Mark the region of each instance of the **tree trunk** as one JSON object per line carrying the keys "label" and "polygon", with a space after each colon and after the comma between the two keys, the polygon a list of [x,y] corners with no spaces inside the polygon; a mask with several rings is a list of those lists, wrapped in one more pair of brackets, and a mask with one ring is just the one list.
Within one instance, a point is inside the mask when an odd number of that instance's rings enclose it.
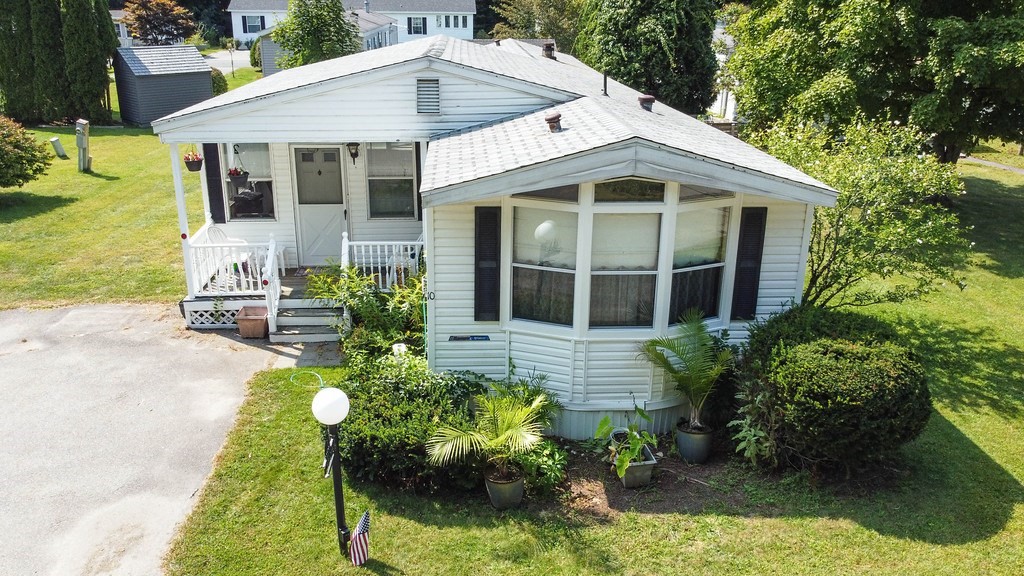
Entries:
{"label": "tree trunk", "polygon": [[940,163],[951,163],[956,164],[958,160],[962,148],[959,144],[942,141],[937,135],[932,144],[933,151],[935,155]]}

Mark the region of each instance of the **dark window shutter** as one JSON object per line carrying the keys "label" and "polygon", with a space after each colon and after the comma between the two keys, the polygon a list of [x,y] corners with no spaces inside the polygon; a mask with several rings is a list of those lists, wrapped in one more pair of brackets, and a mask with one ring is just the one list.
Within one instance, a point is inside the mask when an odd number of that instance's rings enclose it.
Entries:
{"label": "dark window shutter", "polygon": [[763,207],[742,208],[739,237],[731,316],[732,320],[750,320],[755,318],[767,215],[767,208]]}
{"label": "dark window shutter", "polygon": [[420,176],[421,156],[422,152],[421,147],[422,143],[416,142],[414,146],[415,177],[414,184],[416,192],[417,214],[417,219],[422,221],[423,217],[422,197],[419,191],[421,183]]}
{"label": "dark window shutter", "polygon": [[266,29],[266,27],[265,16],[260,15],[260,30],[262,30]]}
{"label": "dark window shutter", "polygon": [[500,207],[476,207],[475,213],[475,321],[495,321],[499,319],[500,281],[500,246],[501,242],[500,227],[501,211]]}
{"label": "dark window shutter", "polygon": [[407,33],[411,35],[413,33],[412,22],[412,17],[408,17],[407,20]]}
{"label": "dark window shutter", "polygon": [[422,19],[423,29],[423,33],[425,36],[428,32],[427,23],[428,18],[424,17]]}
{"label": "dark window shutter", "polygon": [[204,161],[210,211],[214,223],[226,223],[223,187],[223,179],[221,175],[221,168],[219,158],[219,144],[202,144],[202,150]]}

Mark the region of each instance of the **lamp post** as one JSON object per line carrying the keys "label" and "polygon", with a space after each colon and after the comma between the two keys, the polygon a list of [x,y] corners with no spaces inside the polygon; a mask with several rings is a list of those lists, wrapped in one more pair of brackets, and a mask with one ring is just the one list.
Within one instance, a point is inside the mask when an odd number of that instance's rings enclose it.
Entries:
{"label": "lamp post", "polygon": [[348,557],[348,545],[350,533],[345,520],[345,512],[342,477],[338,439],[338,425],[348,415],[350,404],[347,396],[340,388],[322,388],[314,397],[311,408],[315,417],[319,422],[327,427],[327,438],[325,443],[324,464],[325,476],[333,476],[333,484],[335,500],[339,547],[343,555]]}

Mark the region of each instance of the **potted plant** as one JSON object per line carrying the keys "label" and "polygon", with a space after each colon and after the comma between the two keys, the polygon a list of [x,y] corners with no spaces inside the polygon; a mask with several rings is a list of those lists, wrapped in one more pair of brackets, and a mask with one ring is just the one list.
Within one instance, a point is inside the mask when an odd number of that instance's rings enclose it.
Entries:
{"label": "potted plant", "polygon": [[232,167],[227,172],[230,182],[237,188],[242,188],[248,183],[249,173],[242,168],[236,167]]}
{"label": "potted plant", "polygon": [[475,397],[476,408],[474,421],[469,429],[460,429],[448,426],[441,427],[427,442],[427,451],[430,463],[437,465],[444,465],[478,454],[486,457],[488,465],[485,475],[485,483],[492,505],[499,510],[518,505],[523,498],[524,476],[512,460],[517,456],[529,452],[540,443],[548,401],[547,394],[540,394],[528,402],[519,397],[481,394]]}
{"label": "potted plant", "polygon": [[650,483],[653,469],[657,462],[650,446],[657,446],[657,439],[647,431],[639,428],[638,418],[648,422],[652,421],[651,417],[634,403],[634,415],[627,427],[613,427],[610,416],[602,418],[595,433],[595,438],[608,441],[609,460],[612,464],[611,468],[618,476],[624,487],[629,488],[638,487]]}
{"label": "potted plant", "polygon": [[194,145],[191,150],[184,155],[183,159],[187,169],[191,172],[196,172],[202,169],[203,158],[196,150]]}
{"label": "potted plant", "polygon": [[676,444],[682,458],[688,462],[697,463],[705,461],[710,453],[711,431],[701,420],[703,407],[719,378],[732,364],[733,356],[730,349],[718,347],[709,333],[700,311],[694,309],[688,311],[681,317],[677,335],[651,339],[639,344],[638,356],[664,371],[689,403],[689,419],[682,419],[677,427]]}

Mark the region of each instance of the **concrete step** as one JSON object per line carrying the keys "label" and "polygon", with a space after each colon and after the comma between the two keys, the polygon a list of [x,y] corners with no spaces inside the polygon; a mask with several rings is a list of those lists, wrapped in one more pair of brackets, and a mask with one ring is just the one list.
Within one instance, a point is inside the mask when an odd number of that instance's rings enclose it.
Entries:
{"label": "concrete step", "polygon": [[286,298],[282,297],[279,301],[279,305],[278,306],[280,310],[293,309],[314,309],[341,310],[331,306],[331,303],[327,303],[319,300],[315,300],[296,298]]}
{"label": "concrete step", "polygon": [[277,322],[278,326],[332,326],[340,321],[341,314],[341,310],[318,308],[293,308],[289,309],[279,309],[277,317]]}
{"label": "concrete step", "polygon": [[334,342],[339,340],[339,334],[335,329],[325,326],[297,326],[279,327],[279,331],[270,333],[269,338],[272,343],[318,342]]}

